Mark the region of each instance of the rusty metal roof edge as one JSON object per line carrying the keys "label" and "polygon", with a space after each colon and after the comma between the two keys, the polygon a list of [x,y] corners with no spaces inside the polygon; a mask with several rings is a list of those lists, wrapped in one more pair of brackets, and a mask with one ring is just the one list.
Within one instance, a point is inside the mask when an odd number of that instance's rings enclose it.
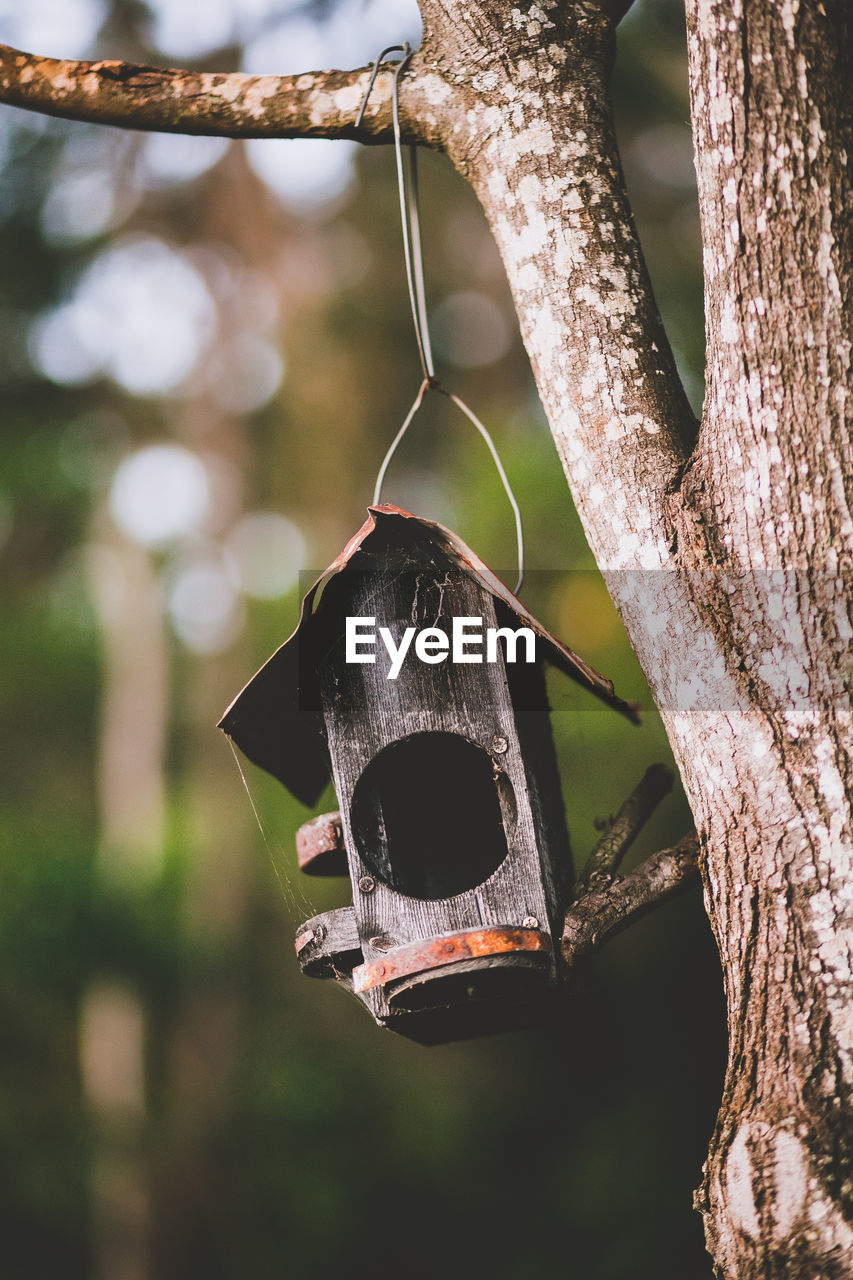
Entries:
{"label": "rusty metal roof edge", "polygon": [[414,522],[426,530],[432,541],[458,562],[464,570],[478,578],[489,591],[503,602],[547,644],[546,655],[552,663],[578,682],[584,685],[596,696],[635,724],[641,723],[637,704],[627,702],[616,695],[612,682],[551,634],[544,625],[535,618],[516,596],[459,536],[439,523],[413,514],[389,503],[368,507],[368,518],[335,559],[316,579],[302,601],[299,620],[295,629],[232,701],[217,726],[227,733],[230,714],[248,687],[298,636],[313,612],[313,603],[318,590],[337,574],[345,569],[375,531],[378,519],[400,519]]}

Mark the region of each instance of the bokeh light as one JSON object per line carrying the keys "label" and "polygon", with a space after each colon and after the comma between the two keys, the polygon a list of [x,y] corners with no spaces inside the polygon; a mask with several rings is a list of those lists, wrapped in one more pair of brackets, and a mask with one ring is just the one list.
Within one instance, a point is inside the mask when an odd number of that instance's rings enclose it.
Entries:
{"label": "bokeh light", "polygon": [[81,1074],[86,1095],[97,1110],[118,1114],[118,1118],[140,1114],[144,1108],[144,1013],[138,997],[132,990],[115,982],[99,981],[89,987],[82,1002],[80,1016]]}
{"label": "bokeh light", "polygon": [[240,596],[224,566],[218,548],[196,548],[179,559],[171,568],[167,580],[167,600],[169,615],[174,631],[186,647],[199,654],[215,654],[227,650],[238,638],[244,624],[244,606]]}
{"label": "bokeh light", "polygon": [[245,515],[234,528],[225,543],[228,568],[234,582],[245,594],[262,599],[271,599],[285,594],[296,586],[299,572],[306,564],[306,543],[301,531],[292,521],[276,513],[257,511]]}
{"label": "bokeh light", "polygon": [[206,173],[220,161],[230,146],[230,140],[225,138],[165,133],[151,133],[145,137],[140,148],[137,169],[137,179],[143,186],[158,186],[191,181]]}
{"label": "bokeh light", "polygon": [[133,540],[145,546],[159,547],[198,529],[207,511],[209,500],[209,485],[204,465],[195,454],[176,444],[160,444],[142,449],[125,459],[117,469],[110,491],[110,508],[117,525]]}
{"label": "bokeh light", "polygon": [[322,139],[251,139],[246,144],[248,160],[253,170],[285,204],[303,212],[314,211],[325,205],[332,205],[346,190],[352,178],[354,161],[358,144],[344,141],[332,142]]}
{"label": "bokeh light", "polygon": [[229,412],[244,414],[254,412],[268,403],[279,389],[284,373],[283,357],[269,342],[251,334],[242,334],[219,346],[211,373],[211,387],[217,404]]}
{"label": "bokeh light", "polygon": [[52,186],[42,210],[42,225],[46,238],[53,244],[81,242],[98,236],[113,225],[117,210],[115,182],[109,170],[95,169],[70,173],[63,176]]}
{"label": "bokeh light", "polygon": [[58,383],[80,385],[101,374],[108,375],[130,392],[141,395],[162,395],[177,389],[197,363],[216,330],[216,316],[212,299],[200,274],[182,254],[157,238],[146,236],[126,240],[102,252],[84,272],[69,301],[44,316],[33,328],[31,348],[35,362],[44,375]]}
{"label": "bokeh light", "polygon": [[27,4],[18,0],[0,0],[0,24],[5,42],[26,50],[57,58],[80,58],[91,54],[91,47],[104,17],[103,0],[28,0]]}

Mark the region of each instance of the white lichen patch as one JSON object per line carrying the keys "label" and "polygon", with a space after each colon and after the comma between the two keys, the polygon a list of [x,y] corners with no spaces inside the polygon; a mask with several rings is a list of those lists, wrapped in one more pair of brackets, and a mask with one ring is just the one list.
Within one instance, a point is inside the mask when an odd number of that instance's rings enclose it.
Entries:
{"label": "white lichen patch", "polygon": [[472,80],[473,88],[479,92],[488,93],[492,92],[497,88],[499,81],[499,77],[497,71],[493,69],[489,69],[475,74]]}
{"label": "white lichen patch", "polygon": [[556,352],[561,346],[563,342],[562,328],[558,317],[547,301],[537,308],[535,317],[527,333],[528,346],[532,356],[544,365],[552,363]]}
{"label": "white lichen patch", "polygon": [[516,293],[519,295],[530,294],[541,296],[543,283],[542,278],[542,270],[536,262],[530,261],[525,263],[518,269],[515,280]]}
{"label": "white lichen patch", "polygon": [[[652,398],[661,385],[660,361],[643,346],[639,316],[643,304],[642,281],[632,278],[633,229],[623,225],[612,203],[623,199],[612,171],[603,164],[578,111],[577,88],[568,89],[561,77],[553,114],[543,114],[534,103],[542,91],[545,50],[538,51],[535,80],[522,65],[510,99],[502,92],[509,81],[503,76],[493,93],[509,105],[498,131],[484,129],[484,104],[466,108],[466,123],[477,165],[476,183],[506,266],[524,337],[556,441],[579,506],[589,509],[596,555],[605,567],[659,569],[670,561],[671,551],[663,534],[658,510],[668,470],[666,418]],[[657,469],[653,482],[625,492],[625,466],[637,455],[644,459],[634,472],[638,480],[649,463]],[[565,61],[562,49],[548,53],[553,67]],[[561,106],[566,92],[569,117]]]}
{"label": "white lichen patch", "polygon": [[541,202],[543,194],[543,185],[539,178],[536,174],[528,173],[517,184],[515,192],[516,196],[521,202],[535,211]]}
{"label": "white lichen patch", "polygon": [[809,1215],[811,1226],[810,1236],[818,1245],[822,1253],[828,1256],[849,1257],[853,1248],[853,1231],[837,1208],[824,1194],[821,1198],[815,1197],[810,1206]]}
{"label": "white lichen patch", "polygon": [[[50,77],[49,82],[52,92],[58,96],[65,97],[81,87],[89,94],[101,89],[101,82],[95,73],[82,79],[91,81],[88,87],[81,83],[81,78],[72,71],[64,70],[69,64],[59,64],[64,68],[60,72]],[[25,83],[33,77],[32,68],[25,68],[21,78]],[[31,73],[25,79],[26,72]]]}
{"label": "white lichen patch", "polygon": [[588,238],[585,232],[567,225],[560,228],[555,237],[554,266],[559,275],[568,277],[582,259],[583,252],[588,243]]}
{"label": "white lichen patch", "polygon": [[808,1195],[809,1169],[807,1152],[798,1139],[786,1130],[782,1129],[775,1134],[773,1175],[776,1195],[773,1206],[774,1232],[777,1238],[786,1239],[792,1234],[802,1216]]}
{"label": "white lichen patch", "polygon": [[[213,97],[217,97],[231,104],[241,98],[246,89],[249,77],[242,75],[233,75],[222,78],[219,84],[214,82],[218,77],[212,75],[205,75],[200,79],[206,95]],[[179,95],[184,91],[180,88]]]}
{"label": "white lichen patch", "polygon": [[793,49],[795,36],[796,21],[799,10],[799,0],[782,0],[779,9],[779,15],[788,45]]}
{"label": "white lichen patch", "polygon": [[[811,947],[824,973],[828,975],[825,987],[825,998],[829,1021],[829,1027],[843,1079],[848,1086],[853,1084],[853,1001],[849,998],[853,979],[853,905],[848,901],[850,889],[843,889],[842,860],[848,867],[853,857],[849,837],[844,837],[844,814],[837,812],[826,822],[811,814],[808,836],[810,844],[818,850],[818,887],[809,896],[808,905],[811,928]],[[837,867],[839,884],[832,891],[829,887],[829,872],[820,868]]]}
{"label": "white lichen patch", "polygon": [[[310,102],[309,119],[312,125],[319,128],[327,121],[332,113],[336,111],[336,105],[332,95],[319,90],[316,94],[312,95]],[[359,107],[356,103],[356,112]]]}
{"label": "white lichen patch", "polygon": [[505,258],[510,265],[516,267],[534,258],[551,244],[550,232],[551,226],[542,211],[535,207],[528,207],[528,220],[517,229],[507,227],[502,236]]}
{"label": "white lichen patch", "polygon": [[725,294],[721,300],[717,333],[719,342],[730,344],[739,343],[741,338],[739,322],[736,306],[734,299],[730,294]]}
{"label": "white lichen patch", "polygon": [[[453,92],[452,88],[443,77],[431,72],[423,72],[418,75],[417,82],[418,93],[431,107],[437,107],[447,102]],[[389,100],[391,92],[390,81],[389,82]]]}
{"label": "white lichen patch", "polygon": [[580,285],[574,291],[574,296],[591,310],[610,321],[613,328],[617,328],[628,318],[634,316],[636,309],[635,301],[627,286],[627,278],[622,268],[601,268],[601,278],[613,286],[610,290],[593,287],[589,284]]}
{"label": "white lichen patch", "polygon": [[815,746],[815,758],[818,768],[818,785],[822,798],[829,808],[842,809],[846,802],[846,787],[839,771],[834,744],[825,736]]}
{"label": "white lichen patch", "polygon": [[[354,121],[357,117],[363,98],[364,91],[359,83],[339,87],[329,98],[322,94],[331,110],[344,118],[350,117]],[[390,101],[390,89],[383,92],[375,93],[378,86],[374,86],[370,100],[370,106],[376,108]],[[316,104],[312,109],[312,120],[316,112],[320,97],[318,93]]]}
{"label": "white lichen patch", "polygon": [[538,37],[544,30],[555,29],[555,24],[548,18],[546,10],[554,6],[546,3],[540,4],[534,3],[525,12],[519,8],[512,8],[510,18],[512,26],[517,30],[523,30],[531,38]]}
{"label": "white lichen patch", "polygon": [[[502,110],[496,106],[485,106],[467,112],[467,122],[472,136],[490,138],[489,150],[497,152],[498,146],[495,140],[505,122]],[[499,154],[495,154],[495,164],[500,165]],[[506,182],[504,175],[500,174],[501,179]]]}
{"label": "white lichen patch", "polygon": [[516,166],[522,159],[531,155],[540,156],[548,156],[553,152],[555,145],[554,135],[550,125],[545,120],[540,120],[505,138],[502,149],[504,162],[511,167]]}
{"label": "white lichen patch", "polygon": [[264,115],[267,101],[280,92],[280,79],[275,76],[270,75],[266,76],[253,77],[243,96],[242,105],[246,113],[254,119],[259,119]]}

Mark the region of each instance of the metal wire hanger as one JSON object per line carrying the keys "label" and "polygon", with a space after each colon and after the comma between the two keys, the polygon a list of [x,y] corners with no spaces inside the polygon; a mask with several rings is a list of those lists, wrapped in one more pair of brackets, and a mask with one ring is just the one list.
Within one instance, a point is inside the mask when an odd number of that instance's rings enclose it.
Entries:
{"label": "metal wire hanger", "polygon": [[381,64],[390,53],[400,52],[403,56],[396,64],[393,76],[392,117],[406,276],[413,324],[423,378],[416,397],[401,426],[386,452],[378,472],[373,497],[373,506],[380,504],[382,487],[389,464],[428,392],[435,391],[449,399],[471,422],[486,443],[513,511],[517,542],[518,578],[514,591],[518,595],[524,578],[524,548],[520,509],[494,442],[486,427],[460,398],[445,388],[436,377],[431,346],[425,293],[418,199],[417,148],[413,145],[407,146],[408,167],[405,162],[399,118],[399,80],[414,55],[411,47],[407,44],[386,47],[376,58],[356,120],[356,128],[360,126]]}

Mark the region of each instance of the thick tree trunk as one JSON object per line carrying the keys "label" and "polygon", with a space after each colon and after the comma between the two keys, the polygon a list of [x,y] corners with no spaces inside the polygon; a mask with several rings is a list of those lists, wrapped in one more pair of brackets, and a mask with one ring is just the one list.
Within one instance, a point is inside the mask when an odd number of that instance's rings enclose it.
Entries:
{"label": "thick tree trunk", "polygon": [[705,260],[709,390],[703,429],[684,486],[685,508],[706,531],[710,559],[731,586],[728,645],[750,702],[749,733],[732,753],[733,779],[715,790],[709,815],[708,897],[723,959],[730,1015],[729,1071],[703,1192],[709,1241],[724,1275],[849,1277],[853,1272],[853,832],[851,828],[851,552],[853,548],[853,454],[850,432],[851,193],[849,171],[851,55],[848,5],[740,4],[697,0],[689,6],[691,88]]}

